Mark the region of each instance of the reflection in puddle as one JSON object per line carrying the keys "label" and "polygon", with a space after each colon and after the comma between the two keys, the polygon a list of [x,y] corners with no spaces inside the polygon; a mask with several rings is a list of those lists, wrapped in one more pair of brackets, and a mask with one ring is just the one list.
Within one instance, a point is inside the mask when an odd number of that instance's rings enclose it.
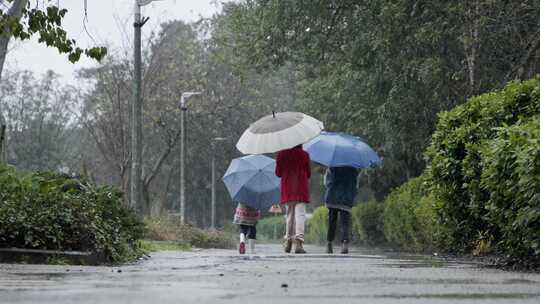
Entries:
{"label": "reflection in puddle", "polygon": [[394,298],[398,299],[403,298],[415,298],[420,299],[420,298],[443,299],[518,299],[535,298],[540,297],[540,293],[472,293],[468,294],[464,293],[442,293],[440,294],[401,294],[389,295],[373,296],[376,298]]}
{"label": "reflection in puddle", "polygon": [[[394,294],[372,295],[366,295],[362,294],[356,295],[317,295],[316,298],[321,299],[321,298],[344,299],[357,299],[364,298],[387,299],[450,299],[459,300],[476,299],[480,300],[499,299],[523,299],[540,298],[540,293],[469,293],[471,294],[463,293],[427,293],[425,294]],[[312,295],[300,294],[286,294],[286,298],[301,298],[305,299],[314,297]]]}
{"label": "reflection in puddle", "polygon": [[397,268],[438,268],[452,266],[452,265],[445,263],[441,261],[428,261],[430,262],[420,263],[395,263],[375,264],[375,265],[380,267]]}

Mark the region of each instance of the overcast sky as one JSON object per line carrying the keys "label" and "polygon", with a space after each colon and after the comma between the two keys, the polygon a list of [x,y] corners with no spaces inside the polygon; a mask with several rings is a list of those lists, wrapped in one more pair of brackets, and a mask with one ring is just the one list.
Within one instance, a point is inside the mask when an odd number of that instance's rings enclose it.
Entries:
{"label": "overcast sky", "polygon": [[[64,21],[64,27],[70,36],[76,40],[79,46],[86,47],[95,45],[94,40],[100,45],[107,45],[113,53],[119,49],[127,48],[131,50],[133,33],[133,6],[134,0],[87,0],[87,21],[86,26],[88,33],[84,30],[84,0],[57,0],[61,7],[69,9]],[[31,70],[39,76],[48,70],[52,70],[61,75],[64,82],[75,84],[74,73],[78,68],[95,65],[95,61],[81,57],[81,61],[75,64],[69,62],[66,55],[60,55],[56,49],[48,48],[44,45],[36,43],[38,39],[34,38],[30,41],[23,42],[17,41],[12,41],[6,61],[6,69]],[[162,0],[150,3],[142,9],[143,16],[147,16],[151,18],[143,28],[143,39],[149,35],[152,30],[157,30],[160,23],[170,20],[180,19],[186,21],[196,21],[200,16],[209,17],[220,10],[219,1],[211,0]]]}

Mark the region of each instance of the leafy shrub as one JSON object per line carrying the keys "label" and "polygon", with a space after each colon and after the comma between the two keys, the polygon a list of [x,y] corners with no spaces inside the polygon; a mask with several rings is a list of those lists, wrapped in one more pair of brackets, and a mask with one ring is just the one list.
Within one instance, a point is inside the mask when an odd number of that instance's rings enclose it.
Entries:
{"label": "leafy shrub", "polygon": [[18,171],[10,167],[0,166],[0,247],[15,247],[35,249],[92,251],[106,261],[119,262],[132,258],[137,255],[135,246],[130,245],[143,234],[144,226],[140,218],[135,213],[121,206],[121,193],[114,187],[97,187],[84,180],[75,180],[64,176],[51,173],[35,173]]}
{"label": "leafy shrub", "polygon": [[145,219],[147,230],[144,236],[147,239],[155,241],[173,241],[181,245],[202,248],[233,248],[237,244],[232,234],[224,231],[214,230],[205,230],[194,227],[190,225],[183,225],[177,220],[170,220],[170,219],[154,217]]}
{"label": "leafy shrub", "polygon": [[203,248],[234,248],[236,245],[236,241],[232,235],[222,231],[216,230],[205,230],[196,228],[196,227],[185,225],[180,227],[179,236],[179,241],[190,245],[194,247]]}
{"label": "leafy shrub", "polygon": [[368,202],[359,204],[352,209],[352,231],[353,239],[367,244],[372,245],[384,243],[383,217],[384,205],[373,200]]}
{"label": "leafy shrub", "polygon": [[320,243],[318,244],[326,243],[327,238],[328,222],[328,209],[324,206],[320,206],[314,210],[312,216],[306,223],[305,240],[312,243]]}
{"label": "leafy shrub", "polygon": [[190,246],[185,244],[181,244],[175,241],[164,241],[150,240],[145,239],[137,241],[137,244],[140,249],[148,253],[152,252],[163,251],[188,251],[190,248]]}
{"label": "leafy shrub", "polygon": [[416,251],[425,251],[448,246],[449,238],[449,232],[439,220],[437,211],[440,207],[440,203],[437,202],[432,195],[428,195],[424,185],[423,176],[410,180],[392,192],[385,200],[384,217],[384,235],[389,242],[407,250]]}
{"label": "leafy shrub", "polygon": [[[378,244],[384,242],[384,238],[382,226],[382,217],[383,209],[382,204],[373,201],[368,203],[358,205],[353,208],[351,212],[351,230],[353,240],[359,240],[368,244]],[[329,212],[327,207],[322,206],[315,209],[311,218],[307,221],[306,228],[306,241],[319,244],[326,243],[327,239],[328,223]],[[336,229],[340,231],[342,225],[338,222]]]}
{"label": "leafy shrub", "polygon": [[145,218],[144,221],[147,229],[145,234],[143,238],[155,241],[178,241],[178,224],[172,221],[165,218],[155,217],[151,218]]}
{"label": "leafy shrub", "polygon": [[489,195],[486,206],[488,221],[501,232],[501,247],[515,258],[532,257],[540,261],[540,115],[536,115],[529,123],[499,129],[497,138],[484,147],[482,155],[483,167],[481,186]]}
{"label": "leafy shrub", "polygon": [[484,94],[470,99],[465,103],[448,112],[444,112],[439,115],[439,121],[432,137],[432,143],[427,152],[429,163],[427,179],[431,189],[442,202],[440,211],[443,223],[448,227],[452,227],[452,234],[456,248],[470,249],[475,237],[479,234],[483,234],[487,231],[496,238],[499,234],[498,225],[494,225],[487,216],[488,208],[487,202],[490,198],[490,192],[481,185],[481,177],[484,170],[482,158],[482,150],[484,146],[489,145],[489,141],[498,136],[497,128],[514,125],[528,120],[540,112],[540,76],[532,80],[521,82],[510,82],[502,91]]}
{"label": "leafy shrub", "polygon": [[260,220],[257,225],[257,233],[259,238],[270,240],[279,240],[283,238],[285,234],[286,224],[286,218],[282,215],[272,216],[266,217]]}

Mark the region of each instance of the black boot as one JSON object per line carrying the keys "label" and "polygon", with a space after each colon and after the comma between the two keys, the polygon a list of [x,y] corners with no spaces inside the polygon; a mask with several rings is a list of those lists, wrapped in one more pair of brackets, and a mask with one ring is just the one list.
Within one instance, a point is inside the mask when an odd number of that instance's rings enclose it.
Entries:
{"label": "black boot", "polygon": [[332,242],[328,242],[327,244],[327,248],[326,253],[331,254],[333,253],[333,246]]}
{"label": "black boot", "polygon": [[347,254],[349,253],[348,242],[349,241],[343,241],[342,244],[341,254]]}

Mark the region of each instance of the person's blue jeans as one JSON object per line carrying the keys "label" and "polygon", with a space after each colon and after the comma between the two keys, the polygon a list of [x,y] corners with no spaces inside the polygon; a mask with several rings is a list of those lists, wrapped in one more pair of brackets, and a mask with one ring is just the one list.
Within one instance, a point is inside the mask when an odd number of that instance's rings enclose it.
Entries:
{"label": "person's blue jeans", "polygon": [[246,237],[248,239],[256,239],[256,225],[240,225],[240,233],[243,233]]}

